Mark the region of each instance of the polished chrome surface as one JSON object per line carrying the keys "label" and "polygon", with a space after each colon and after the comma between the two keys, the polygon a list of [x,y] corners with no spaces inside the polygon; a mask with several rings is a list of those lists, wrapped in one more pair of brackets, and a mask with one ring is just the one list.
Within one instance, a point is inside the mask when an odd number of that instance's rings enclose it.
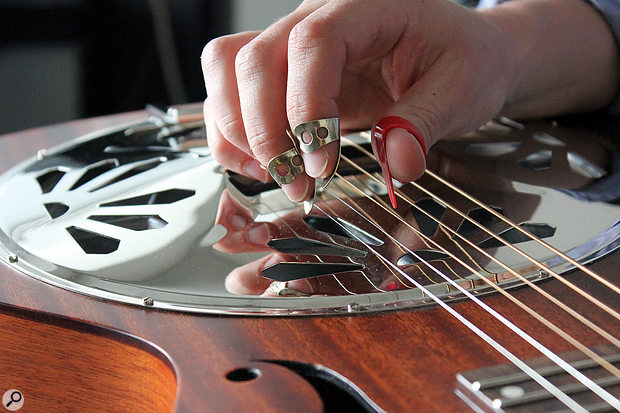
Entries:
{"label": "polished chrome surface", "polygon": [[[450,301],[462,296],[424,262],[431,259],[431,266],[477,295],[494,291],[482,279],[506,289],[523,283],[463,240],[461,236],[530,280],[537,281],[550,276],[491,235],[495,235],[561,274],[573,266],[534,241],[529,241],[492,214],[426,175],[417,182],[431,194],[408,184],[399,187],[416,205],[399,202],[402,223],[365,196],[385,197],[385,187],[374,179],[380,176],[378,166],[345,141],[351,140],[369,146],[364,133],[345,135],[338,177],[316,197],[312,215],[306,216],[299,205],[289,202],[274,182],[266,184],[224,171],[211,157],[200,121],[176,122],[178,117],[166,115],[81,137],[45,151],[14,167],[0,178],[0,259],[36,278],[73,291],[147,307],[211,313],[271,315],[300,315],[383,310],[421,306],[430,301],[407,277],[423,284],[430,292]],[[500,119],[467,136],[438,143],[428,155],[429,168],[579,262],[588,263],[616,249],[620,243],[620,190],[616,183],[620,156],[587,133],[544,122],[522,124]],[[307,262],[312,271],[335,265],[356,270],[296,280],[270,288],[272,281],[262,276],[263,269],[294,267]],[[477,270],[476,274],[412,231],[408,224]],[[288,254],[269,249],[268,240],[287,239]],[[373,177],[362,174],[344,158],[363,166]],[[318,241],[313,248],[303,249],[305,238]],[[294,279],[296,275],[277,272],[279,279]],[[340,254],[323,254],[330,246]],[[450,209],[456,206],[467,219]],[[363,251],[345,256],[342,251]]]}

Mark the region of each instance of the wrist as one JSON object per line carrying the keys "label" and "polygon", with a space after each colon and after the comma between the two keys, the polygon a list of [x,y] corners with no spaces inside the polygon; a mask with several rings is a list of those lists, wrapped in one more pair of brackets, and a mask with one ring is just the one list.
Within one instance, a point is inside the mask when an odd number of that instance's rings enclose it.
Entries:
{"label": "wrist", "polygon": [[584,0],[523,0],[508,2],[496,7],[480,11],[481,16],[499,28],[504,34],[506,41],[503,45],[511,56],[507,69],[511,78],[503,114],[519,117],[535,117],[598,109],[610,103],[617,91],[619,70],[617,44],[607,24],[599,13]]}

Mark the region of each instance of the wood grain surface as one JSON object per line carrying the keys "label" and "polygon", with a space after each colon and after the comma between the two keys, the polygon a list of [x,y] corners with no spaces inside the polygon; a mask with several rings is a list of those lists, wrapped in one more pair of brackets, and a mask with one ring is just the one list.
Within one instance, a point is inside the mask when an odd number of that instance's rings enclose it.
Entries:
{"label": "wood grain surface", "polygon": [[[387,412],[467,412],[472,411],[454,393],[457,373],[507,361],[441,308],[357,315],[293,318],[279,317],[267,318],[196,315],[156,310],[108,302],[56,288],[22,274],[4,260],[0,265],[0,320],[2,331],[0,342],[0,392],[12,388],[22,388],[26,402],[22,411],[128,411],[225,412],[321,412],[324,408],[316,390],[302,378],[288,369],[263,360],[287,360],[323,365],[341,374],[354,383]],[[104,126],[142,117],[142,112],[81,121],[0,137],[0,173],[42,149]],[[524,288],[512,292],[515,296],[588,346],[603,343],[602,339],[540,296]],[[491,296],[483,300],[556,353],[571,350],[571,346],[501,296]],[[493,320],[475,304],[463,301],[454,305],[455,309],[503,343],[508,349],[521,358],[539,357],[539,353]],[[620,323],[556,281],[542,283],[543,288],[619,338]],[[620,304],[617,295],[595,283],[581,272],[573,272],[568,278],[618,311]],[[593,269],[618,286],[620,257],[616,254],[592,265]],[[261,373],[257,379],[243,382],[227,380],[226,375],[237,368],[257,368]],[[34,409],[35,401],[51,409]]]}

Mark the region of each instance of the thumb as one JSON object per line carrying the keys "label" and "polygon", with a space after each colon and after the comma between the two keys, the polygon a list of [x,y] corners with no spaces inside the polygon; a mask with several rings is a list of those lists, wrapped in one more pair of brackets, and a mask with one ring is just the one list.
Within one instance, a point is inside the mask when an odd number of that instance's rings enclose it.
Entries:
{"label": "thumb", "polygon": [[[392,206],[396,209],[397,203],[392,180],[392,175],[387,153],[387,137],[390,136],[390,144],[391,152],[397,154],[402,154],[399,152],[394,152],[394,147],[398,147],[407,152],[414,151],[414,156],[421,152],[423,156],[421,163],[411,158],[407,157],[403,159],[398,155],[389,157],[390,161],[396,161],[392,164],[401,165],[405,159],[408,170],[410,165],[421,166],[422,172],[424,169],[426,150],[426,145],[423,137],[414,125],[407,120],[399,116],[386,116],[373,125],[371,132],[371,141],[376,158],[382,169],[385,183]],[[417,145],[412,143],[416,141]]]}
{"label": "thumb", "polygon": [[397,208],[397,201],[392,182],[392,177],[402,182],[409,182],[418,178],[423,174],[426,168],[426,156],[428,149],[438,138],[443,133],[442,127],[445,123],[442,119],[450,119],[450,105],[440,98],[435,90],[442,90],[439,86],[444,78],[439,77],[435,82],[430,81],[433,77],[428,75],[421,78],[398,99],[387,111],[387,115],[374,124],[371,134],[373,148],[383,172],[384,179],[392,206]]}
{"label": "thumb", "polygon": [[390,115],[382,118],[374,125],[371,133],[373,149],[382,168],[386,183],[390,186],[392,177],[402,182],[408,182],[419,178],[423,173],[426,166],[427,140],[421,132],[409,119],[416,119],[417,124],[424,124],[419,118],[408,115],[402,116]]}
{"label": "thumb", "polygon": [[463,71],[457,71],[445,65],[438,66],[428,72],[420,78],[407,90],[383,113],[384,118],[390,116],[400,117],[408,122],[412,128],[402,127],[391,128],[384,136],[386,156],[392,176],[403,183],[417,179],[423,174],[426,167],[426,152],[439,140],[447,136],[456,136],[474,129],[492,118],[498,109],[490,107],[489,102],[493,100],[474,92],[473,83]]}
{"label": "thumb", "polygon": [[416,105],[411,105],[407,99],[402,99],[387,110],[388,115],[383,117],[374,124],[371,132],[372,144],[377,160],[381,167],[392,205],[396,208],[396,199],[392,183],[392,177],[401,182],[408,182],[418,179],[424,172],[426,168],[426,157],[428,149],[435,140],[438,135],[437,117],[426,109],[421,109]]}

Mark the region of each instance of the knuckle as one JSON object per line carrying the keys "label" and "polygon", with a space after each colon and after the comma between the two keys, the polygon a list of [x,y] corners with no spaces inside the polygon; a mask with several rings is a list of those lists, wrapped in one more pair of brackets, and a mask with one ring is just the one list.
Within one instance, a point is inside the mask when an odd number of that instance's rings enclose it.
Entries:
{"label": "knuckle", "polygon": [[224,167],[238,172],[242,171],[241,165],[246,156],[235,148],[230,146],[224,139],[209,139],[208,144],[211,151],[211,154],[216,162]]}
{"label": "knuckle", "polygon": [[287,116],[292,122],[299,120],[307,120],[310,115],[307,105],[307,95],[300,91],[287,91]]}
{"label": "knuckle", "polygon": [[292,128],[301,122],[305,122],[326,117],[332,117],[338,111],[338,107],[337,103],[329,98],[317,100],[313,97],[309,97],[309,93],[307,88],[301,88],[287,91],[286,110],[287,117]]}
{"label": "knuckle", "polygon": [[206,70],[210,69],[215,66],[224,59],[227,53],[228,45],[227,47],[228,41],[226,37],[220,37],[212,40],[207,43],[204,47],[201,55],[201,59],[204,69]]}
{"label": "knuckle", "polygon": [[262,62],[266,57],[266,51],[268,51],[270,46],[267,41],[259,38],[256,38],[241,48],[237,54],[235,60],[235,69],[238,77],[246,77],[253,78],[259,73]]}
{"label": "knuckle", "polygon": [[240,117],[230,113],[229,113],[222,116],[217,119],[218,128],[223,136],[231,138],[235,137],[235,138],[244,136],[245,132],[244,131],[243,122]]}
{"label": "knuckle", "polygon": [[296,24],[292,29],[289,35],[289,48],[302,51],[315,48],[332,38],[333,36],[336,24],[333,18],[329,16],[321,16],[319,17],[309,17]]}
{"label": "knuckle", "polygon": [[251,150],[255,157],[261,160],[267,161],[272,158],[271,141],[272,136],[266,132],[262,132],[252,136],[248,138],[248,142],[250,146]]}

